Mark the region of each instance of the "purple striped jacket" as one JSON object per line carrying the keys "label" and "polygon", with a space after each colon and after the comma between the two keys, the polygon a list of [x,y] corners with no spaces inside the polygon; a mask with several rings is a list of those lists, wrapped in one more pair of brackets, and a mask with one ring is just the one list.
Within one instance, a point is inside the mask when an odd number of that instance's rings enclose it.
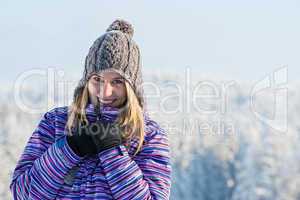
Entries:
{"label": "purple striped jacket", "polygon": [[[130,143],[131,144],[129,150],[124,144],[104,151],[96,155],[89,157],[80,157],[75,154],[68,145],[66,141],[66,136],[65,127],[68,115],[67,111],[68,107],[58,107],[44,114],[40,122],[30,138],[20,158],[14,171],[10,186],[14,199],[40,199],[44,200],[53,199],[130,199],[169,199],[170,194],[171,180],[170,149],[167,135],[161,127],[144,113],[145,135],[145,139],[141,151],[135,156],[133,156],[137,147],[138,139],[134,138]],[[113,122],[117,117],[119,113],[118,109],[104,106],[101,110],[101,116],[100,120],[105,120]],[[96,117],[93,104],[88,104],[86,111],[87,118],[91,122],[96,121]]]}

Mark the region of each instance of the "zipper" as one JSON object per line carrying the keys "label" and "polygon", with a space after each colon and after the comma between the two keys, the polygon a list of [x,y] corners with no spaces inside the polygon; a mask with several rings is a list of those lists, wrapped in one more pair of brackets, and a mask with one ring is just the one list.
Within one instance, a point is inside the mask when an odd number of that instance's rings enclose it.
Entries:
{"label": "zipper", "polygon": [[100,103],[98,99],[97,102],[95,109],[96,115],[96,121],[100,121],[101,117],[102,117],[100,111]]}

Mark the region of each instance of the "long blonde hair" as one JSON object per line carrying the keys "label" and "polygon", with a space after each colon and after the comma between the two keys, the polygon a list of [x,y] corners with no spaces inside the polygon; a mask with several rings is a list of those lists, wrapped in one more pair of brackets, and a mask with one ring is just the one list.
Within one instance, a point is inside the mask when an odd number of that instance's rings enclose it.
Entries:
{"label": "long blonde hair", "polygon": [[[134,156],[139,152],[143,144],[145,132],[143,110],[137,98],[135,93],[129,83],[125,80],[125,85],[127,96],[127,102],[124,108],[121,112],[117,120],[117,122],[120,126],[124,133],[123,137],[126,141],[130,141],[134,137],[138,137],[139,139],[138,145]],[[72,134],[72,129],[79,121],[83,122],[87,124],[89,123],[86,116],[85,109],[88,103],[89,99],[88,87],[88,83],[86,83],[77,96],[74,100],[69,110],[69,114],[68,119],[66,125],[67,131],[68,129],[69,134]],[[130,144],[130,142],[127,143]]]}

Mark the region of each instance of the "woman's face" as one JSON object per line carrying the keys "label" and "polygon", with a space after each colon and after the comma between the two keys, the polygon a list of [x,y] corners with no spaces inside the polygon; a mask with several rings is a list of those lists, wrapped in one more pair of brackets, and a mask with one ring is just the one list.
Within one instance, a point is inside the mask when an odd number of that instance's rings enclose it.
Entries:
{"label": "woman's face", "polygon": [[106,105],[114,107],[120,107],[124,105],[127,99],[126,88],[125,83],[125,79],[121,77],[118,73],[110,71],[105,71],[107,72],[102,72],[97,74],[93,74],[90,78],[88,82],[88,85],[89,97],[93,104],[95,105],[97,104],[97,100],[99,100],[102,105]]}

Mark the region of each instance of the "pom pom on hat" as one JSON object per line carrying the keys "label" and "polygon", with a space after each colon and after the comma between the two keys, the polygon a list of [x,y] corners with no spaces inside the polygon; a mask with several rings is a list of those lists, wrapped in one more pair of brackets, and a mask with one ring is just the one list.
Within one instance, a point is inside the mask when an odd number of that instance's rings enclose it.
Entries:
{"label": "pom pom on hat", "polygon": [[107,32],[115,30],[120,31],[125,34],[126,34],[131,38],[133,37],[134,31],[133,26],[128,22],[122,19],[118,19],[116,20],[110,25],[106,31]]}

